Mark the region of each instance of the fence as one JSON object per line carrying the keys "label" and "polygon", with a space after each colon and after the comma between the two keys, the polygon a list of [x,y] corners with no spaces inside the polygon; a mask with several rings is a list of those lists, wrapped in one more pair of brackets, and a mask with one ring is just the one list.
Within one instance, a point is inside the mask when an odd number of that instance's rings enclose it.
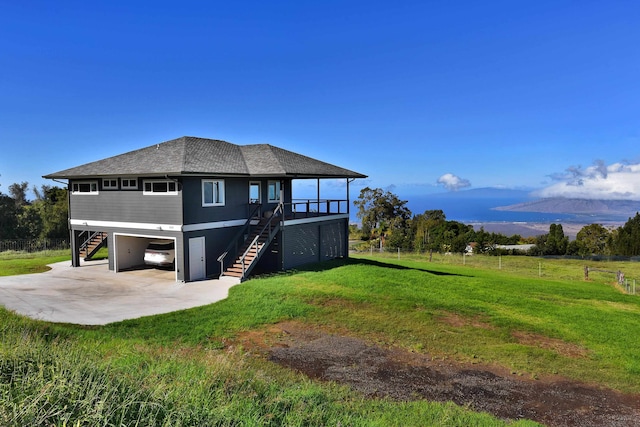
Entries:
{"label": "fence", "polygon": [[[398,251],[398,249],[381,251],[376,247],[371,246],[363,251],[363,246],[358,242],[353,241],[350,246],[352,254],[368,257],[415,261],[438,264],[460,265],[465,267],[499,271],[534,278],[569,280],[583,283],[587,280],[593,282],[619,286],[620,289],[629,294],[638,294],[635,285],[636,278],[640,277],[640,264],[636,258],[608,257],[600,257],[593,259],[570,257],[542,257],[515,255],[472,255],[453,253],[444,254],[440,253]],[[624,272],[623,280],[616,276],[617,271]],[[585,277],[585,267],[592,273]],[[360,250],[354,250],[357,246]]]}
{"label": "fence", "polygon": [[32,253],[53,250],[61,250],[70,249],[69,239],[20,239],[18,240],[0,240],[0,252],[10,251]]}

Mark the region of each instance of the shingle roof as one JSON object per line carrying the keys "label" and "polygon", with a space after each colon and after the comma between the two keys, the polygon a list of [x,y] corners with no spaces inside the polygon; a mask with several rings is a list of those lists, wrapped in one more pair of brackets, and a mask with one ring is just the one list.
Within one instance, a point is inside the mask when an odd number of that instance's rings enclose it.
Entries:
{"label": "shingle roof", "polygon": [[43,178],[80,178],[114,176],[190,175],[195,174],[288,177],[311,178],[365,178],[365,175],[267,144],[261,144],[241,146],[224,141],[186,136],[119,155],[46,175]]}

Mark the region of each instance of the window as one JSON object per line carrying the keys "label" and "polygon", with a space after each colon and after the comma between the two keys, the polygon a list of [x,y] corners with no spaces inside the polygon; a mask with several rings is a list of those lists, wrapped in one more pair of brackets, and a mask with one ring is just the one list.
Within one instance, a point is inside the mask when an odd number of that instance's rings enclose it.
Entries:
{"label": "window", "polygon": [[249,202],[254,204],[258,204],[261,203],[261,183],[252,181],[249,185]]}
{"label": "window", "polygon": [[72,194],[91,194],[98,195],[98,181],[87,181],[85,182],[74,182],[72,185]]}
{"label": "window", "polygon": [[268,184],[268,202],[280,202],[281,196],[281,182],[279,181],[269,181]]}
{"label": "window", "polygon": [[175,195],[178,193],[177,188],[177,183],[173,181],[144,181],[144,185],[143,194],[148,195]]}
{"label": "window", "polygon": [[123,189],[133,190],[138,188],[138,180],[136,179],[125,178],[121,179],[121,185]]}
{"label": "window", "polygon": [[105,189],[118,189],[118,180],[116,179],[103,179],[102,182],[102,188]]}
{"label": "window", "polygon": [[224,187],[224,180],[202,180],[202,207],[215,206],[224,206],[225,202]]}

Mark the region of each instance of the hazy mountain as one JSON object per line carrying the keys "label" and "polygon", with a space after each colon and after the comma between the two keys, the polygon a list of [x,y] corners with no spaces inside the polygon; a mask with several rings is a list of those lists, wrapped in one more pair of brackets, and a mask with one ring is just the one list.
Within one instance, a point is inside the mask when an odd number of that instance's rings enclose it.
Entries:
{"label": "hazy mountain", "polygon": [[629,217],[633,216],[640,211],[640,201],[620,200],[597,200],[581,199],[559,198],[547,198],[503,206],[494,208],[497,210],[513,212],[529,212],[556,213],[580,215],[590,215],[620,217]]}
{"label": "hazy mountain", "polygon": [[514,199],[523,201],[531,199],[529,190],[521,190],[487,187],[474,189],[430,194],[422,197],[426,198],[439,199],[491,199],[495,200],[502,199]]}
{"label": "hazy mountain", "polygon": [[640,201],[616,200],[597,200],[558,198],[535,199],[530,195],[532,191],[495,188],[479,188],[470,190],[410,196],[402,199],[408,200],[408,206],[414,214],[422,213],[426,210],[441,209],[445,212],[447,219],[460,221],[466,223],[516,222],[537,223],[578,223],[582,224],[597,223],[623,223],[640,211]]}

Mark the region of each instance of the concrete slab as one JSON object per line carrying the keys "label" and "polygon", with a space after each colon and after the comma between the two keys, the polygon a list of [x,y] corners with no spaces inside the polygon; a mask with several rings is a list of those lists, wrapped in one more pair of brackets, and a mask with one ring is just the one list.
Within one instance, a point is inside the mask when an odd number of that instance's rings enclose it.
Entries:
{"label": "concrete slab", "polygon": [[160,270],[144,270],[116,273],[108,270],[108,261],[87,261],[80,267],[74,269],[68,261],[49,265],[52,269],[46,273],[0,277],[0,304],[8,309],[29,317],[46,321],[90,325],[102,325],[123,320],[164,313],[206,305],[225,299],[231,287],[240,282],[234,278],[226,278],[186,283],[175,282],[174,273]]}

